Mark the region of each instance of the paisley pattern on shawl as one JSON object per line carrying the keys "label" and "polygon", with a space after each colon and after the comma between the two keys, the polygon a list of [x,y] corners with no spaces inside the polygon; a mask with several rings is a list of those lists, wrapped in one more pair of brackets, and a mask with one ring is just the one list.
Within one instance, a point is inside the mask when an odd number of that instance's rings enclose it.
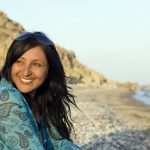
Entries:
{"label": "paisley pattern on shawl", "polygon": [[26,149],[35,150],[44,150],[44,148],[40,142],[38,137],[38,133],[36,127],[35,129],[33,125],[34,120],[33,117],[28,117],[32,115],[28,110],[28,106],[20,92],[16,89],[4,79],[2,79],[0,83],[0,150],[22,150]]}
{"label": "paisley pattern on shawl", "polygon": [[62,139],[58,133],[58,132],[52,125],[51,132],[57,136],[59,136],[61,140],[55,140],[51,137],[45,124],[43,122],[42,128],[43,136],[43,140],[41,144],[39,136],[39,130],[37,124],[30,108],[28,104],[25,99],[19,91],[15,88],[7,81],[6,81],[3,77],[0,82],[0,150],[25,150],[23,149],[30,150],[81,150],[81,148],[80,148],[71,142],[65,139]]}

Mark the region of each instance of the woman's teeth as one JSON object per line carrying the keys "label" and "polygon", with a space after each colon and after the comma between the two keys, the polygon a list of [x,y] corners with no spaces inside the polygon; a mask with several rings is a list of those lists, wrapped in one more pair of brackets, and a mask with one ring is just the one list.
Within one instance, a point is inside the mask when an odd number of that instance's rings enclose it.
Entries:
{"label": "woman's teeth", "polygon": [[21,81],[28,83],[32,82],[32,80],[29,80],[21,78],[20,77]]}

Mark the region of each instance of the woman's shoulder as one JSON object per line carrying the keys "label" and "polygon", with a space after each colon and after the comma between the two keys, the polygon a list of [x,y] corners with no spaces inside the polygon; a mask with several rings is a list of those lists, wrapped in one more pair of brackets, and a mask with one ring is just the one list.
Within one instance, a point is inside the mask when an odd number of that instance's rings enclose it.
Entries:
{"label": "woman's shoulder", "polygon": [[34,122],[31,115],[29,115],[28,107],[25,105],[23,97],[19,91],[5,81],[1,81],[0,84],[0,135],[1,139],[0,146],[4,149],[14,149],[18,150],[29,149],[34,149],[44,150],[44,149],[38,138],[37,131],[34,126]]}
{"label": "woman's shoulder", "polygon": [[21,103],[21,99],[23,98],[20,92],[15,88],[14,87],[13,85],[6,80],[2,78],[0,82],[0,100],[3,104],[3,102],[5,103],[9,103],[7,102],[12,103]]}

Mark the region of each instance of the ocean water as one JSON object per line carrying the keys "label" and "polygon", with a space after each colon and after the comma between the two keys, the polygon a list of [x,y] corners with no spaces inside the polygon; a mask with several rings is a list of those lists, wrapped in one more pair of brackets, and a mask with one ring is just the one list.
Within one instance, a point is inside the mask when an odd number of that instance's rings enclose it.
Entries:
{"label": "ocean water", "polygon": [[148,90],[144,87],[141,88],[141,89],[135,92],[134,91],[133,98],[146,104],[150,105],[150,90]]}

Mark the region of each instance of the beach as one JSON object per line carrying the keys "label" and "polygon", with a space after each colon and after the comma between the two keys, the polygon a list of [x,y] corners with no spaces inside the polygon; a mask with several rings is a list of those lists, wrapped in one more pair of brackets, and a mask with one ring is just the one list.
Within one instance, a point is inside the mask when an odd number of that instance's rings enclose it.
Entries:
{"label": "beach", "polygon": [[[122,146],[127,147],[127,145],[129,149],[134,149],[136,146],[136,149],[143,149],[145,150],[150,149],[150,110],[150,106],[138,101],[134,100],[132,94],[133,96],[133,91],[123,88],[117,88],[89,86],[73,86],[73,92],[76,96],[76,101],[78,106],[80,110],[73,108],[72,112],[76,134],[77,135],[72,135],[74,141],[84,149],[93,150],[106,149],[106,150],[114,146],[111,144],[116,144],[116,150],[122,145],[121,149],[126,149]],[[114,143],[112,137],[118,139],[114,141],[122,141],[119,143]],[[119,138],[124,137],[124,140]],[[139,147],[142,145],[144,148]]]}

